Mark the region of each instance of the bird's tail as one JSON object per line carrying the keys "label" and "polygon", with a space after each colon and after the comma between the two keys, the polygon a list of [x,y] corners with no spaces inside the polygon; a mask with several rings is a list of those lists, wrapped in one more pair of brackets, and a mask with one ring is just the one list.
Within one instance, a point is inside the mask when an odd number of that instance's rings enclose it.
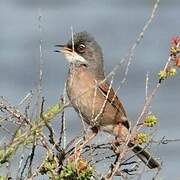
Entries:
{"label": "bird's tail", "polygon": [[129,145],[128,146],[134,149],[132,149],[132,150],[139,159],[146,165],[151,169],[158,168],[160,168],[160,164],[157,160],[153,158],[149,152],[139,145],[134,145],[133,143],[129,143]]}

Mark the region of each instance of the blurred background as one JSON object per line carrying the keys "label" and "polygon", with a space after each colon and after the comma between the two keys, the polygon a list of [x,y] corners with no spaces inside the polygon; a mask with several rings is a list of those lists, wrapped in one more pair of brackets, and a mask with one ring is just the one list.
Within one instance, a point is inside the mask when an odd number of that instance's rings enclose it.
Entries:
{"label": "blurred background", "polygon": [[[78,0],[74,1],[66,0],[0,0],[0,21],[1,25],[0,32],[0,95],[5,97],[12,105],[18,104],[25,95],[36,86],[38,79],[39,58],[40,54],[39,49],[40,40],[42,40],[42,52],[44,64],[43,69],[43,95],[46,100],[46,107],[57,102],[63,93],[64,83],[66,79],[68,70],[68,65],[63,56],[53,52],[55,44],[59,44],[67,42],[71,35],[71,25],[75,32],[86,30],[92,34],[100,44],[103,49],[106,73],[110,72],[115,65],[127,54],[129,49],[137,38],[144,24],[150,15],[153,5],[155,1],[149,0],[110,0],[93,1],[89,0]],[[160,4],[157,13],[145,35],[142,41],[136,50],[126,81],[118,93],[118,95],[122,100],[130,118],[134,124],[144,104],[145,92],[145,81],[146,73],[149,72],[149,91],[154,87],[157,82],[157,74],[163,67],[169,55],[170,39],[175,35],[180,35],[180,0],[163,0]],[[180,138],[180,94],[180,69],[175,78],[170,78],[162,83],[161,87],[153,101],[151,110],[159,119],[159,124],[155,139],[159,140],[164,136],[168,139],[176,139]],[[166,144],[154,147],[154,154],[163,161],[163,168],[160,174],[161,179],[180,179],[179,169],[180,167],[180,142]],[[67,124],[67,133],[69,138],[79,133],[79,119],[73,109],[68,109],[66,114]],[[123,77],[124,66],[116,73],[114,87],[117,88]],[[41,33],[39,27],[39,10],[41,13]],[[5,135],[0,129],[1,137],[5,139]],[[146,179],[152,179],[147,176]]]}

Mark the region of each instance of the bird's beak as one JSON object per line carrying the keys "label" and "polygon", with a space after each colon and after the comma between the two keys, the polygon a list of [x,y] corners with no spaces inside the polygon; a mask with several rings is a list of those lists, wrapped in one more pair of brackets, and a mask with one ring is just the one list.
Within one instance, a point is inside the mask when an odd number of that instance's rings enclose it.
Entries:
{"label": "bird's beak", "polygon": [[55,50],[54,52],[63,53],[70,53],[71,52],[72,54],[72,49],[68,48],[66,45],[55,45],[55,47],[61,48],[59,50]]}
{"label": "bird's beak", "polygon": [[67,47],[67,45],[56,45],[54,46],[59,48],[59,50],[55,50],[54,52],[63,53],[68,61],[71,63],[74,63],[79,62],[83,64],[87,65],[88,63],[84,58],[74,51],[73,50],[73,49]]}

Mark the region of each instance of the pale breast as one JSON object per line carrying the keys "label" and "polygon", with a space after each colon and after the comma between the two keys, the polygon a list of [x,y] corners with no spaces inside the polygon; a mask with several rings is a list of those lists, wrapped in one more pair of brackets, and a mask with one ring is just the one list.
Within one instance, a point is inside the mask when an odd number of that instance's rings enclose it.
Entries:
{"label": "pale breast", "polygon": [[95,85],[95,80],[93,76],[92,78],[92,74],[87,71],[84,70],[84,68],[78,68],[70,71],[67,83],[67,94],[75,110],[83,116],[85,121],[89,124],[91,124],[90,121],[92,117],[93,111],[92,113],[93,107],[93,97],[95,92],[95,88],[93,88]]}
{"label": "pale breast", "polygon": [[78,69],[74,69],[70,70],[70,71],[67,83],[67,94],[73,106],[78,113],[80,113],[80,116],[83,117],[84,121],[89,124],[93,126],[95,125],[100,126],[105,126],[112,125],[112,127],[116,124],[124,121],[123,118],[125,118],[125,114],[118,109],[113,106],[106,98],[102,92],[100,91],[98,87],[95,87],[97,83],[99,83],[93,75],[91,71],[90,73],[87,69],[81,68],[76,68]]}

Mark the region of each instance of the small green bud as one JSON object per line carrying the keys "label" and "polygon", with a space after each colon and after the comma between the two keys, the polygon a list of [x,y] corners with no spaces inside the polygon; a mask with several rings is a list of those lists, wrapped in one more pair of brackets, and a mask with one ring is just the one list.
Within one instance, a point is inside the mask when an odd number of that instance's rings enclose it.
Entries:
{"label": "small green bud", "polygon": [[175,76],[176,74],[177,73],[175,68],[171,68],[167,73],[168,76]]}
{"label": "small green bud", "polygon": [[158,74],[158,78],[162,80],[166,79],[168,76],[166,72],[167,71],[161,70]]}
{"label": "small green bud", "polygon": [[138,134],[135,140],[135,144],[140,144],[140,145],[144,143],[148,142],[149,137],[148,136],[146,133],[142,132]]}
{"label": "small green bud", "polygon": [[158,123],[158,120],[156,116],[151,114],[152,115],[148,115],[144,121],[144,124],[148,127],[152,127]]}

